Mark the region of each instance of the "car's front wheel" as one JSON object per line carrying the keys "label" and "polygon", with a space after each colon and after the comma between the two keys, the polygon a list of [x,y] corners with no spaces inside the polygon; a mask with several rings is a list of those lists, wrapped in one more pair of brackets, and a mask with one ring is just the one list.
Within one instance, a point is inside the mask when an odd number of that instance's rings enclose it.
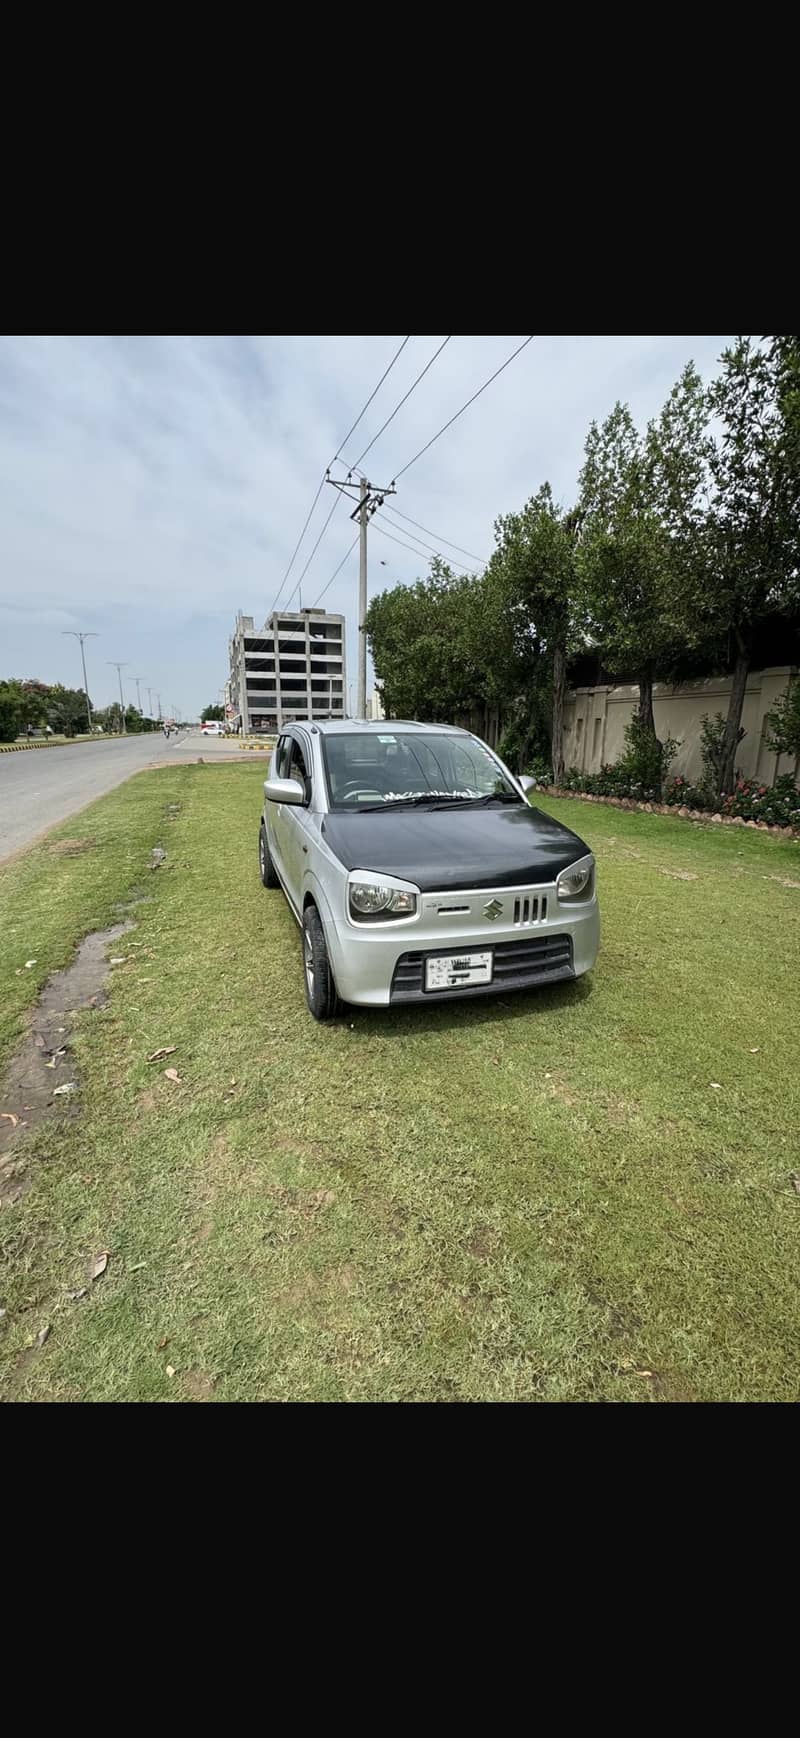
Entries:
{"label": "car's front wheel", "polygon": [[276,889],[280,884],[270,854],[265,825],[262,822],[259,835],[259,866],[262,883],[266,889]]}
{"label": "car's front wheel", "polygon": [[338,999],[322,924],[316,907],[309,905],[304,912],[302,928],[304,973],[307,1004],[314,1018],[320,1021],[331,1019],[337,1011]]}

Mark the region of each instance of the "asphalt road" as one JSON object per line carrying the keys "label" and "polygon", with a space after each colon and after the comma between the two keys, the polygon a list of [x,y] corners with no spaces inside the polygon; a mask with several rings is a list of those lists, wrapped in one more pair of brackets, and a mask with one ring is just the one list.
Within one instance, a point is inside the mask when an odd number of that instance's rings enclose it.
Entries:
{"label": "asphalt road", "polygon": [[126,739],[54,747],[0,755],[0,863],[51,828],[144,768],[172,761],[231,758],[231,740],[203,737],[196,731],[166,740],[161,734],[131,736]]}

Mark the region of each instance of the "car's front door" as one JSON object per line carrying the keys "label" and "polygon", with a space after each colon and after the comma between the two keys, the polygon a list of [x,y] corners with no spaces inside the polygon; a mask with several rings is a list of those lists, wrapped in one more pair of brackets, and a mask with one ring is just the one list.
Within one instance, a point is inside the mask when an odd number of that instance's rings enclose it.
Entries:
{"label": "car's front door", "polygon": [[[297,910],[302,907],[302,883],[305,864],[307,860],[307,806],[280,805],[286,882],[290,896]],[[309,766],[303,746],[299,739],[292,737],[287,772],[283,775],[302,785],[306,796],[306,805],[311,801],[311,783]]]}
{"label": "car's front door", "polygon": [[[291,812],[290,807],[284,804],[268,803],[266,807],[269,824],[269,840],[270,850],[282,881],[288,886],[290,877],[289,861],[290,843],[289,829],[286,824],[286,818]],[[274,772],[276,778],[288,778],[292,746],[292,740],[287,733],[279,737],[275,753]]]}

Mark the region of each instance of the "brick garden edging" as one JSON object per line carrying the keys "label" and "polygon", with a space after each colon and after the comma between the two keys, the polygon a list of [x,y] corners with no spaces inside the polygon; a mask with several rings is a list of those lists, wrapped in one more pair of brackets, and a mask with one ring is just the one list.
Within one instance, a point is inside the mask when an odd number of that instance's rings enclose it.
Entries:
{"label": "brick garden edging", "polygon": [[584,792],[573,791],[552,785],[537,785],[536,789],[552,796],[611,806],[624,810],[669,816],[709,824],[744,827],[753,830],[765,831],[774,836],[799,840],[800,834],[790,825],[782,827],[739,817],[724,816],[719,813],[711,814],[681,806],[654,803]]}

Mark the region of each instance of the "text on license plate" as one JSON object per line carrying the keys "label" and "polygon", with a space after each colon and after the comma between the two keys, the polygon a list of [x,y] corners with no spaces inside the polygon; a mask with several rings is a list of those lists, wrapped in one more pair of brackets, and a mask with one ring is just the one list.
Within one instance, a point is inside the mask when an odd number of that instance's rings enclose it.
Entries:
{"label": "text on license plate", "polygon": [[428,958],[426,962],[425,990],[438,990],[490,982],[492,975],[492,950]]}

